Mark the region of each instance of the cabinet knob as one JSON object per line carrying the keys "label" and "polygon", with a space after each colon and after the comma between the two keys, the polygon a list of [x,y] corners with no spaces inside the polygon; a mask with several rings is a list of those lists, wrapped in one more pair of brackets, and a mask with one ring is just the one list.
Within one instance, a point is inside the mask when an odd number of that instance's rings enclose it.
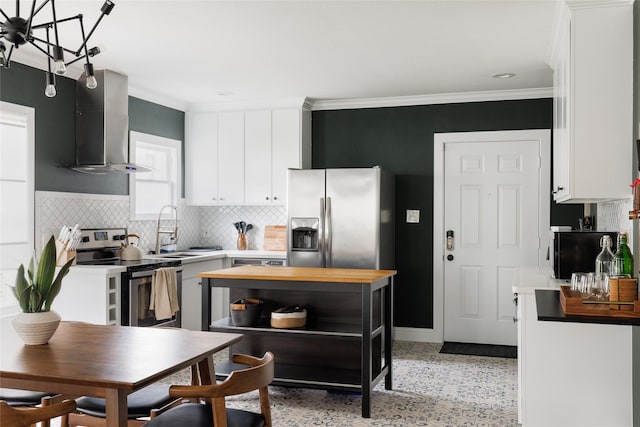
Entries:
{"label": "cabinet knob", "polygon": [[212,200],[215,201],[218,199],[216,197],[212,197]]}
{"label": "cabinet knob", "polygon": [[557,194],[559,192],[564,190],[564,187],[559,186],[555,188],[557,189],[552,192],[553,194]]}
{"label": "cabinet knob", "polygon": [[268,195],[265,199],[265,200],[269,200],[269,199]]}
{"label": "cabinet knob", "polygon": [[274,200],[278,200],[278,197],[276,196],[274,196]]}

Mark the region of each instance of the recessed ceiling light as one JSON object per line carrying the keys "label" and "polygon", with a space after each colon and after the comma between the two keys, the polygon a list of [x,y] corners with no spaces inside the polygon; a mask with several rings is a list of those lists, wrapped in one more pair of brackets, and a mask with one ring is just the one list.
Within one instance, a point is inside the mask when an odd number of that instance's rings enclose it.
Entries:
{"label": "recessed ceiling light", "polygon": [[516,74],[514,73],[497,73],[499,74],[495,74],[491,77],[498,79],[507,79],[516,76]]}

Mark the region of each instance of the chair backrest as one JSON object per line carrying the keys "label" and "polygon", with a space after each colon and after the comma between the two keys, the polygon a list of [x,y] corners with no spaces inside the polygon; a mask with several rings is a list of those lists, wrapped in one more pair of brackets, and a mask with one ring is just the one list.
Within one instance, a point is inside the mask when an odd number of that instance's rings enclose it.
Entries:
{"label": "chair backrest", "polygon": [[39,407],[11,407],[5,401],[0,401],[0,424],[3,427],[22,427],[29,426],[38,422],[44,421],[70,413],[76,409],[76,403],[72,400],[65,400],[63,402],[47,406]]}
{"label": "chair backrest", "polygon": [[271,416],[268,392],[268,385],[274,380],[274,355],[268,351],[262,358],[238,354],[233,355],[232,360],[235,363],[249,366],[249,368],[233,371],[226,380],[221,383],[212,385],[186,386],[172,386],[169,392],[172,397],[201,398],[210,400],[213,409],[214,427],[226,427],[226,412],[225,397],[251,392],[255,390],[259,391],[261,413],[265,421],[265,426],[271,426]]}

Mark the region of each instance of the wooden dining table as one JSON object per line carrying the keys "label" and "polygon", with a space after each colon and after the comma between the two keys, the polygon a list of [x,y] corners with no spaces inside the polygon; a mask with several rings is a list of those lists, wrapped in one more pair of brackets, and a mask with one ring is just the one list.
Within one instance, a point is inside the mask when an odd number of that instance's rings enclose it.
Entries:
{"label": "wooden dining table", "polygon": [[33,346],[24,345],[8,321],[3,321],[0,339],[0,387],[50,392],[74,396],[90,396],[106,398],[106,423],[108,427],[127,426],[127,395],[181,370],[197,364],[200,384],[210,384],[216,381],[212,355],[228,347],[242,338],[240,334],[192,331],[183,329],[110,326],[63,321],[48,344]]}

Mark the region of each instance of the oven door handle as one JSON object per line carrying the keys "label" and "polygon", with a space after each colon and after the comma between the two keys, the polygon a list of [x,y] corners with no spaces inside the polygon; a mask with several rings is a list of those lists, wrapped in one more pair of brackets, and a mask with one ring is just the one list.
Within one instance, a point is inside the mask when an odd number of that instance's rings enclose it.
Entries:
{"label": "oven door handle", "polygon": [[[144,271],[134,272],[130,274],[131,279],[136,279],[141,278],[152,277],[153,273],[154,270],[146,270]],[[179,268],[176,268],[176,272],[181,274],[183,270],[180,266]]]}

